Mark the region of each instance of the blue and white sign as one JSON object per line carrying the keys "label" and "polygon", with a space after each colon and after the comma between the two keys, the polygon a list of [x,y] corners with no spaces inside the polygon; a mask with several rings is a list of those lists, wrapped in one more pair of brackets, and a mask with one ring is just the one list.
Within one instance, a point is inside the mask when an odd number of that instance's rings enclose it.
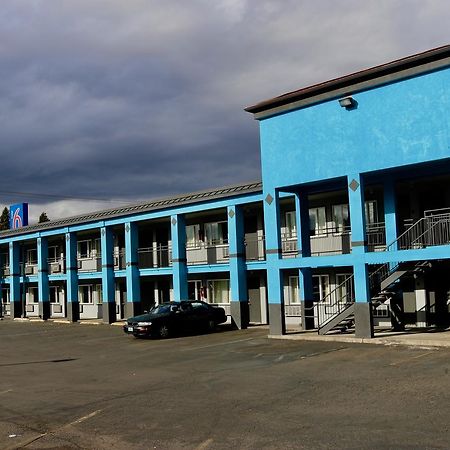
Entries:
{"label": "blue and white sign", "polygon": [[21,204],[10,205],[10,229],[15,229],[23,227],[28,225],[28,203],[19,203]]}

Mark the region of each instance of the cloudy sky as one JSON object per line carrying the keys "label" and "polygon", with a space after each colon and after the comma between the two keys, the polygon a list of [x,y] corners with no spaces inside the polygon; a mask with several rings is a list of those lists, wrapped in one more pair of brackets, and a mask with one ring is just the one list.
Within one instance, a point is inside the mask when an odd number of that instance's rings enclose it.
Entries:
{"label": "cloudy sky", "polygon": [[450,6],[445,0],[161,0],[2,0],[0,11],[0,149],[1,155],[0,206],[22,201],[30,202],[31,222],[45,209],[51,219],[167,195],[216,187],[258,179],[260,175],[258,127],[252,116],[242,111],[244,107],[285,92],[449,43]]}

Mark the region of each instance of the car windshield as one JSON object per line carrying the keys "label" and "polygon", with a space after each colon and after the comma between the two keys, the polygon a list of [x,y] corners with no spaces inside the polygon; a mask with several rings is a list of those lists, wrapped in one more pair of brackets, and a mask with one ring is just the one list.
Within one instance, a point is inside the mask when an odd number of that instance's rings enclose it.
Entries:
{"label": "car windshield", "polygon": [[149,311],[153,314],[159,314],[166,313],[170,312],[170,305],[158,305]]}

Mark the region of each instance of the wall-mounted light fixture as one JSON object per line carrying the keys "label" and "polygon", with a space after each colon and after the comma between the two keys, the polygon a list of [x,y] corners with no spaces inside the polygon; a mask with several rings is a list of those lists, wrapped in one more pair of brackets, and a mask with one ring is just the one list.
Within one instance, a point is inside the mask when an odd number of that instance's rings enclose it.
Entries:
{"label": "wall-mounted light fixture", "polygon": [[350,96],[339,99],[339,101],[340,107],[345,107],[347,110],[356,108],[357,106],[357,102]]}

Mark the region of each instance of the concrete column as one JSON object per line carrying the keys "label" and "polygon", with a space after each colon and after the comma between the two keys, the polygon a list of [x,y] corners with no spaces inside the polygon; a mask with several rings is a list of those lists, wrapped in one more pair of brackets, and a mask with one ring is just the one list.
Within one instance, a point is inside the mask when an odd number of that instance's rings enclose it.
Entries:
{"label": "concrete column", "polygon": [[355,308],[354,312],[355,320],[355,336],[362,338],[371,338],[374,336],[373,323],[373,316],[372,305],[370,301],[370,293],[368,279],[368,268],[366,264],[362,263],[357,263],[353,265],[354,273],[355,297]]}
{"label": "concrete column", "polygon": [[50,316],[49,282],[48,265],[48,242],[46,237],[41,237],[37,239],[38,279],[38,291],[39,311],[39,315],[42,319],[47,320]]}
{"label": "concrete column", "polygon": [[312,272],[311,268],[303,268],[299,270],[299,292],[301,304],[302,328],[303,330],[307,330],[315,328],[314,317],[313,287],[312,280]]}
{"label": "concrete column", "polygon": [[415,295],[416,301],[417,327],[427,327],[427,295],[423,276],[419,276],[415,281]]}
{"label": "concrete column", "polygon": [[102,274],[102,293],[103,301],[102,305],[103,311],[103,321],[107,323],[112,323],[116,321],[115,285],[114,272],[114,257],[113,253],[114,247],[114,242],[113,231],[111,227],[102,227],[100,231],[101,233],[101,252]]}
{"label": "concrete column", "polygon": [[174,301],[178,302],[182,300],[186,300],[188,296],[187,267],[186,256],[186,233],[185,220],[183,215],[171,215],[171,232],[173,275],[173,297]]}
{"label": "concrete column", "polygon": [[70,321],[75,322],[79,320],[80,316],[80,312],[78,294],[78,278],[77,245],[77,237],[75,232],[66,233],[66,285],[67,307],[67,317]]}
{"label": "concrete column", "polygon": [[126,281],[127,301],[125,307],[126,317],[133,317],[141,312],[140,278],[138,263],[138,250],[139,246],[138,225],[133,222],[127,222],[125,225],[125,244],[126,266]]}
{"label": "concrete column", "polygon": [[366,252],[367,248],[365,217],[364,188],[363,180],[360,174],[352,174],[348,176],[348,194],[350,214],[351,232],[351,239],[352,253],[359,254]]}
{"label": "concrete column", "polygon": [[243,329],[247,328],[249,321],[249,316],[248,293],[246,275],[246,267],[244,241],[244,214],[241,206],[236,205],[228,206],[228,231],[230,267],[230,281],[231,299],[230,306],[232,323],[239,329]]}
{"label": "concrete column", "polygon": [[20,244],[17,242],[10,242],[9,247],[10,275],[9,279],[10,281],[10,318],[17,318],[21,317],[23,311],[21,298],[20,273]]}
{"label": "concrete column", "polygon": [[279,265],[281,253],[280,222],[279,193],[274,189],[264,192],[264,211],[265,225],[266,247],[267,285],[269,313],[270,335],[281,335],[286,333],[285,321],[283,291],[283,282]]}
{"label": "concrete column", "polygon": [[397,242],[395,242],[397,238],[397,229],[396,206],[395,181],[391,178],[386,178],[384,181],[384,217],[385,225],[386,245],[394,244],[390,248],[390,250],[397,250]]}
{"label": "concrete column", "polygon": [[309,207],[308,194],[305,192],[298,192],[295,194],[296,216],[297,240],[298,255],[305,257],[311,256],[310,230],[309,227]]}

